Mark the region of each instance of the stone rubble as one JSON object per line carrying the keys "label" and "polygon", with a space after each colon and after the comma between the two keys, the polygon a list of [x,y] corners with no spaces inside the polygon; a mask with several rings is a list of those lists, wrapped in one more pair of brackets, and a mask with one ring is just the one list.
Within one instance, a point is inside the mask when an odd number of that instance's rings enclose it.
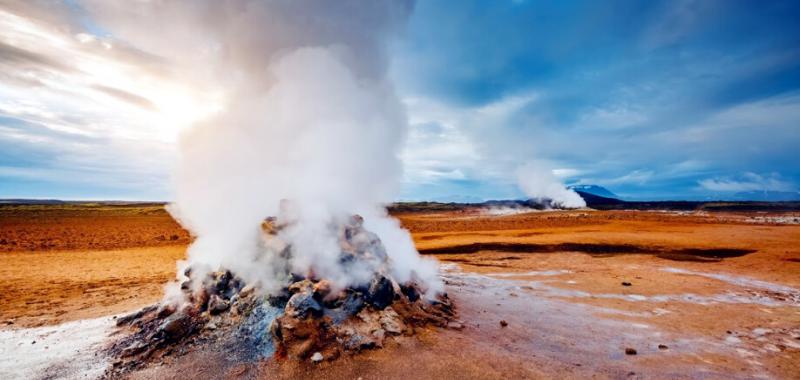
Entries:
{"label": "stone rubble", "polygon": [[[269,336],[251,337],[258,342],[271,340],[276,357],[311,361],[334,360],[347,351],[351,353],[383,346],[391,336],[414,335],[415,329],[429,325],[460,330],[464,324],[455,320],[457,315],[453,304],[446,294],[439,294],[433,299],[424,298],[425,289],[415,282],[400,284],[389,275],[391,262],[379,238],[363,228],[361,217],[355,216],[341,228],[341,265],[365,264],[373,270],[373,278],[367,283],[349,287],[334,293],[330,282],[310,274],[291,273],[286,277],[291,279],[279,294],[265,295],[260,293],[257,284],[247,284],[231,271],[221,270],[207,274],[200,280],[190,267],[184,273],[188,280],[180,284],[188,302],[182,306],[154,305],[117,319],[117,325],[130,332],[114,343],[109,351],[116,360],[109,377],[172,354],[182,354],[194,344],[227,336],[255,314],[255,310],[267,307],[282,311],[262,333]],[[265,232],[275,239],[281,227],[271,218],[264,225]],[[288,246],[282,256],[290,257],[292,248]]]}

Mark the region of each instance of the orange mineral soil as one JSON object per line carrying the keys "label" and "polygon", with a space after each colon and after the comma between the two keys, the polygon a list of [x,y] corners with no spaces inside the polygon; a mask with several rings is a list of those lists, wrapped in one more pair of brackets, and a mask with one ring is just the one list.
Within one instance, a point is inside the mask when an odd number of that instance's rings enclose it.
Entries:
{"label": "orange mineral soil", "polygon": [[[425,329],[414,337],[399,337],[381,349],[316,364],[278,360],[239,364],[219,352],[191,352],[133,374],[131,378],[315,378],[326,379],[419,378],[455,379],[472,378],[800,378],[800,228],[797,214],[650,212],[646,211],[569,211],[492,215],[474,211],[409,213],[396,215],[411,232],[420,252],[440,260],[447,291],[457,304],[464,329]],[[126,312],[159,300],[165,283],[175,275],[175,261],[183,258],[190,237],[158,206],[79,207],[75,206],[0,206],[0,321],[4,330],[54,324]]]}

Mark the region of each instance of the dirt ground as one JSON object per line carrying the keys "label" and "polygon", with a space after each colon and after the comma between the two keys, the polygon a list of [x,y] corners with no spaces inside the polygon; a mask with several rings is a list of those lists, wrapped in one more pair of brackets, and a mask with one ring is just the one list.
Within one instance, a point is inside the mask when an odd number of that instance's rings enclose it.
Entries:
{"label": "dirt ground", "polygon": [[[152,378],[191,373],[207,377],[247,378],[277,372],[288,378],[391,378],[406,377],[410,368],[427,378],[587,378],[671,377],[742,378],[762,377],[800,378],[800,238],[800,225],[774,222],[796,219],[797,215],[620,211],[563,211],[490,216],[474,212],[420,213],[397,215],[412,234],[419,250],[446,263],[444,275],[448,291],[455,298],[466,327],[463,331],[441,330],[423,332],[421,339],[401,340],[387,348],[322,365],[324,371],[302,364],[266,362],[259,365],[214,365],[213,353],[194,353],[163,368],[141,372],[133,378]],[[158,301],[164,283],[174,277],[175,261],[182,258],[190,237],[159,207],[76,209],[43,208],[0,210],[0,258],[0,319],[7,329],[49,325],[125,312]],[[637,355],[625,355],[625,348],[636,349]]]}
{"label": "dirt ground", "polygon": [[80,204],[78,205],[0,205],[0,252],[59,251],[73,251],[102,250],[164,246],[189,243],[189,234],[180,225],[173,220],[161,205],[137,205]]}

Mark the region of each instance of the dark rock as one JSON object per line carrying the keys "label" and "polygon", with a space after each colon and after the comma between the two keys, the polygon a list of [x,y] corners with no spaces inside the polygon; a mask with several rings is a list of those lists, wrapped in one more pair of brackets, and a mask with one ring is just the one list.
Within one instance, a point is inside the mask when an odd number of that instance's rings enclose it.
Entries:
{"label": "dark rock", "polygon": [[156,313],[157,318],[163,319],[174,313],[177,310],[175,306],[168,304],[166,304],[159,307]]}
{"label": "dark rock", "polygon": [[429,304],[434,307],[439,311],[444,313],[448,315],[453,315],[454,313],[452,302],[451,302],[446,293],[442,293],[439,299],[434,299],[429,301]]}
{"label": "dark rock", "polygon": [[508,322],[504,320],[502,320],[499,322],[501,327],[506,327],[508,326]]}
{"label": "dark rock", "polygon": [[176,313],[166,318],[163,323],[159,326],[156,332],[156,336],[168,341],[177,341],[193,332],[197,327],[192,317],[184,313],[180,312],[181,313]]}
{"label": "dark rock", "polygon": [[637,351],[633,348],[627,347],[629,348],[625,348],[625,354],[628,355],[637,355]]}
{"label": "dark rock", "polygon": [[321,315],[323,308],[316,299],[315,300],[311,291],[300,292],[293,295],[287,303],[286,308],[287,314],[301,319],[306,317],[310,312],[314,315]]}
{"label": "dark rock", "polygon": [[120,317],[116,319],[116,325],[119,326],[126,325],[131,323],[154,311],[156,311],[159,305],[152,305],[141,309],[133,313]]}
{"label": "dark rock", "polygon": [[120,357],[127,357],[135,355],[140,353],[146,350],[150,345],[143,341],[135,341],[130,345],[122,350],[120,353]]}
{"label": "dark rock", "polygon": [[663,344],[659,344],[658,347],[661,350],[667,350],[668,348],[668,346]]}
{"label": "dark rock", "polygon": [[377,276],[371,283],[368,290],[366,298],[366,302],[378,309],[383,309],[391,304],[394,299],[394,288],[392,282],[384,276]]}
{"label": "dark rock", "polygon": [[622,282],[622,285],[625,286],[630,286],[633,285],[629,282]]}
{"label": "dark rock", "polygon": [[411,302],[415,302],[420,299],[420,293],[415,284],[406,284],[408,285],[403,285],[401,286],[401,290],[406,296],[409,300]]}
{"label": "dark rock", "polygon": [[233,274],[227,270],[223,272],[216,272],[216,281],[215,286],[216,294],[224,294],[226,290],[227,290],[231,280],[233,279]]}
{"label": "dark rock", "polygon": [[337,324],[342,322],[348,318],[357,314],[362,310],[365,304],[364,298],[361,293],[350,291],[346,291],[343,296],[334,303],[330,305],[332,307],[324,309],[324,315],[330,317],[333,322]]}

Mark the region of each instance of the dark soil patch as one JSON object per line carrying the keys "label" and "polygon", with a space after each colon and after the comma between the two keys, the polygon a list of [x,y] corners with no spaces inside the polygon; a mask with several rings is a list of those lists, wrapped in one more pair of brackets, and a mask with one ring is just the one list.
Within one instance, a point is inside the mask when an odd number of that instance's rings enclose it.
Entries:
{"label": "dark soil patch", "polygon": [[481,251],[490,251],[524,253],[580,252],[588,254],[594,257],[608,257],[623,254],[649,254],[661,258],[678,261],[715,262],[720,261],[726,258],[739,257],[755,252],[757,250],[728,248],[695,248],[673,249],[661,247],[643,246],[628,244],[574,243],[548,244],[515,243],[475,243],[469,244],[437,248],[421,249],[420,254],[469,254]]}
{"label": "dark soil patch", "polygon": [[[462,263],[468,265],[480,267],[486,267],[505,268],[509,268],[512,266],[498,263],[486,262],[474,261],[467,259],[453,259],[449,259],[446,261],[453,262]],[[501,260],[503,259],[498,259]]]}

